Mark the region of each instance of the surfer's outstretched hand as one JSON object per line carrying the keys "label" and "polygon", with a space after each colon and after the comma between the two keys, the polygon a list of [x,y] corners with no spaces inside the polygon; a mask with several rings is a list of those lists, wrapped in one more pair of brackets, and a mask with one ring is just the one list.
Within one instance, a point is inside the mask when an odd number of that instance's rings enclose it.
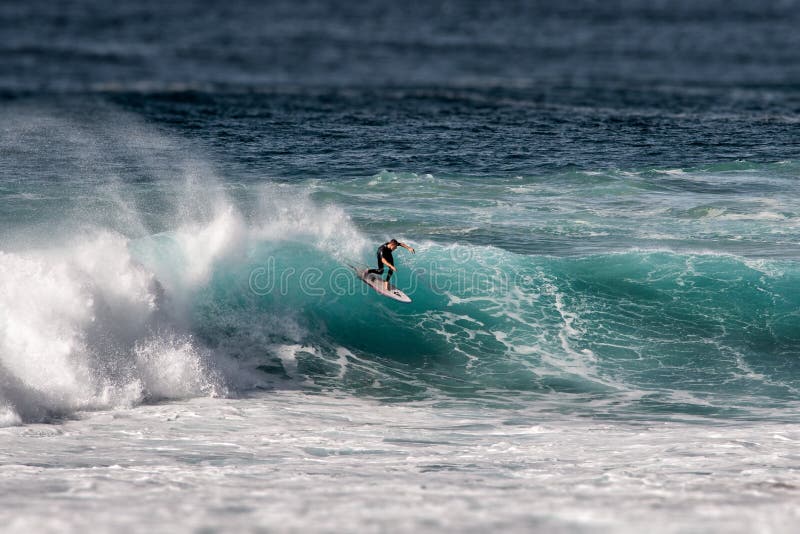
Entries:
{"label": "surfer's outstretched hand", "polygon": [[400,242],[398,242],[397,245],[402,247],[406,249],[412,253],[413,255],[415,252],[414,248],[407,244]]}

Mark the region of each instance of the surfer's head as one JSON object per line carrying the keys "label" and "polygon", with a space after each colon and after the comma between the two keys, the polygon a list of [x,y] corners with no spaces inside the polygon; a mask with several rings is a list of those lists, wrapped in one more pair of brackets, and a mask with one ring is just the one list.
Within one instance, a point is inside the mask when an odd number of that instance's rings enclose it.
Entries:
{"label": "surfer's head", "polygon": [[399,245],[399,242],[395,239],[393,239],[388,242],[388,247],[392,250],[396,249]]}

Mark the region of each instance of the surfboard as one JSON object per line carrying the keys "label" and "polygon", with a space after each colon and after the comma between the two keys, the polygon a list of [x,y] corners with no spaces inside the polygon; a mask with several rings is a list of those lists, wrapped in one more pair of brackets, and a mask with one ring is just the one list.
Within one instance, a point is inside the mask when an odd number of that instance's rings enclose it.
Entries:
{"label": "surfboard", "polygon": [[379,294],[386,297],[396,300],[400,302],[409,303],[413,301],[405,293],[390,283],[388,290],[384,289],[384,281],[381,276],[374,273],[368,273],[366,269],[362,269],[351,265],[350,267],[354,270],[359,278]]}

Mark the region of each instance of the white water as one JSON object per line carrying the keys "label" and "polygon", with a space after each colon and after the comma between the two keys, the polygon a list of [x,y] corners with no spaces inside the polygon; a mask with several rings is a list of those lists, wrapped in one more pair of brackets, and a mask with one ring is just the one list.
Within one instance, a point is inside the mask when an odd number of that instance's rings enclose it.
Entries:
{"label": "white water", "polygon": [[6,533],[259,531],[306,532],[532,531],[563,532],[790,532],[799,518],[797,454],[800,430],[797,424],[757,423],[718,424],[606,422],[531,410],[481,410],[475,406],[418,404],[388,405],[350,397],[275,391],[250,399],[199,399],[88,415],[59,425],[32,425],[0,429],[0,523]]}
{"label": "white water", "polygon": [[[100,233],[72,246],[41,251],[0,254],[0,410],[6,416],[0,418],[0,425],[31,421],[78,410],[136,404],[145,398],[180,397],[211,393],[220,386],[206,368],[206,356],[174,332],[158,330],[170,326],[159,318],[159,287],[152,274],[133,262],[127,250],[127,240],[115,234]],[[164,367],[165,358],[171,359],[170,366]]]}

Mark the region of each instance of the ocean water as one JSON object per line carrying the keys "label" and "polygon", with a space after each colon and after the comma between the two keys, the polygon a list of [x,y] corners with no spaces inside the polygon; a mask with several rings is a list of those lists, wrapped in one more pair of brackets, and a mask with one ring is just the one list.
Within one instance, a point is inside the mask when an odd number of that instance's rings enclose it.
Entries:
{"label": "ocean water", "polygon": [[[429,2],[409,5],[377,0],[343,5],[334,1],[122,4],[86,0],[65,3],[9,2],[0,5],[0,520],[7,532],[304,532],[308,531],[791,532],[800,515],[800,239],[800,2]],[[414,300],[406,305],[381,298],[355,278],[348,264],[373,264],[376,247],[392,237],[410,243],[417,254],[398,249],[396,284]]]}

